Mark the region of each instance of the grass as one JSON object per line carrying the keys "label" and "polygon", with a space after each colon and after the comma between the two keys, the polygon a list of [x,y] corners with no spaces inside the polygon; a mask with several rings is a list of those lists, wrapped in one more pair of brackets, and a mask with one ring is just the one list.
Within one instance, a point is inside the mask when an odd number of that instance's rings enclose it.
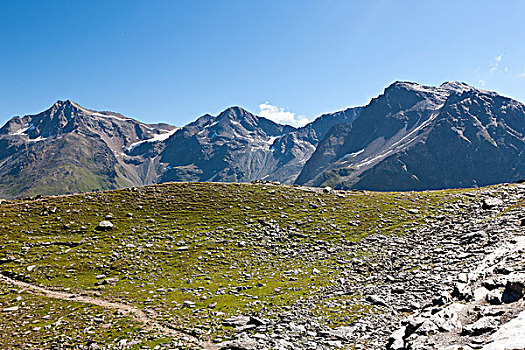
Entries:
{"label": "grass", "polygon": [[[117,344],[124,341],[130,345],[129,349],[137,349],[145,345],[153,348],[156,344],[168,343],[170,340],[143,329],[141,324],[128,317],[100,307],[86,304],[59,300],[33,295],[12,287],[0,284],[0,309],[18,306],[18,311],[1,312],[0,333],[8,336],[1,339],[2,349],[41,349],[61,345],[63,349],[69,347],[74,348],[94,342],[98,344]],[[130,338],[138,338],[143,341],[134,345],[129,342]]]}
{"label": "grass", "polygon": [[[343,262],[367,253],[350,244],[372,234],[404,234],[433,218],[439,210],[459,199],[462,190],[398,193],[348,192],[344,195],[264,184],[172,183],[124,190],[6,202],[0,205],[0,248],[1,270],[19,279],[54,288],[95,294],[104,299],[124,302],[155,312],[159,321],[166,321],[205,339],[226,339],[234,333],[231,328],[222,326],[222,319],[237,314],[259,314],[265,317],[274,317],[298,301],[311,299],[338,278],[344,267]],[[320,300],[311,313],[330,326],[348,324],[371,310],[365,305],[361,308],[341,308],[342,300]],[[106,232],[95,231],[96,224],[107,219],[115,225],[113,230]],[[103,275],[114,280],[104,285],[96,276]],[[23,339],[21,330],[12,339]],[[127,321],[120,328],[135,327]],[[268,233],[263,232],[263,226],[274,228]],[[114,333],[99,337],[115,338]],[[44,307],[36,302],[34,310]],[[340,313],[332,312],[337,307]]]}

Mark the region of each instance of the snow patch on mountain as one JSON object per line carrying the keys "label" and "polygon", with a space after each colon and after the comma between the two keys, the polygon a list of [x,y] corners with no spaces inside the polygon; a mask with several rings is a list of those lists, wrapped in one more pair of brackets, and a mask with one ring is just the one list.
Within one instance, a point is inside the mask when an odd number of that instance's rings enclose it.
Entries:
{"label": "snow patch on mountain", "polygon": [[343,158],[351,157],[355,157],[364,152],[365,150],[366,149],[362,149],[356,152],[350,153],[343,156]]}
{"label": "snow patch on mountain", "polygon": [[272,143],[274,143],[276,139],[277,139],[281,136],[273,136],[269,138],[268,141],[265,142],[270,145],[270,146],[274,144]]}
{"label": "snow patch on mountain", "polygon": [[149,143],[164,141],[177,132],[180,128],[175,128],[173,129],[156,135],[151,138],[133,143],[128,147],[128,150],[131,151],[138,146],[146,142],[151,142]]}
{"label": "snow patch on mountain", "polygon": [[133,119],[120,117],[110,114],[104,114],[97,112],[92,111],[84,108],[77,104],[73,103],[78,109],[90,115],[90,116],[102,118],[110,118],[115,119],[121,121],[129,121]]}
{"label": "snow patch on mountain", "polygon": [[387,143],[384,148],[386,151],[375,156],[370,158],[367,158],[363,161],[355,165],[358,169],[372,164],[387,157],[388,156],[397,152],[400,148],[404,148],[414,141],[418,138],[418,132],[430,124],[439,114],[439,112],[434,113],[426,120],[419,125],[415,127],[409,132],[398,140],[391,144]]}
{"label": "snow patch on mountain", "polygon": [[121,121],[129,121],[130,119],[118,117],[114,115],[107,115],[96,112],[94,113],[92,113],[91,116],[106,118],[110,118],[115,119]]}
{"label": "snow patch on mountain", "polygon": [[43,137],[41,136],[36,137],[38,138],[26,140],[29,142],[38,142],[47,140],[48,138]]}
{"label": "snow patch on mountain", "polygon": [[22,135],[26,135],[26,132],[31,130],[35,129],[35,128],[33,124],[29,124],[29,125],[25,127],[20,129],[10,135],[17,136]]}

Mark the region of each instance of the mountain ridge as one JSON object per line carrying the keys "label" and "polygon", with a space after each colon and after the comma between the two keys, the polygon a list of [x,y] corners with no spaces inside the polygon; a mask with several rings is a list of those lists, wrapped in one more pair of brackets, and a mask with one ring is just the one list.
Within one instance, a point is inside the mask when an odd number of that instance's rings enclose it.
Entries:
{"label": "mountain ridge", "polygon": [[[520,156],[525,147],[525,109],[522,103],[494,93],[469,87],[465,84],[445,83],[438,87],[428,87],[413,83],[397,82],[386,88],[383,94],[372,100],[356,122],[335,134],[329,134],[308,161],[296,183],[318,186],[329,185],[339,188],[349,188],[379,190],[414,190],[480,186],[517,180],[525,175],[525,166]],[[441,179],[428,173],[425,169],[441,172]],[[488,173],[496,169],[501,172],[500,176]],[[469,168],[466,174],[461,174],[461,167]],[[489,145],[504,151],[496,152]],[[511,157],[506,161],[495,161]],[[333,144],[336,137],[340,140]],[[440,165],[435,166],[436,159]]]}
{"label": "mountain ridge", "polygon": [[11,197],[39,194],[56,194],[91,191],[172,181],[250,182],[256,180],[278,181],[282,183],[350,189],[394,190],[414,190],[456,187],[473,187],[516,180],[525,177],[525,167],[520,155],[525,149],[525,108],[522,103],[496,93],[478,89],[461,82],[449,81],[437,86],[427,86],[412,82],[395,81],[365,106],[323,114],[301,128],[279,124],[237,106],[230,107],[215,116],[206,114],[180,128],[165,123],[147,124],[114,112],[89,110],[70,100],[60,100],[39,114],[11,118],[0,130],[0,195]]}

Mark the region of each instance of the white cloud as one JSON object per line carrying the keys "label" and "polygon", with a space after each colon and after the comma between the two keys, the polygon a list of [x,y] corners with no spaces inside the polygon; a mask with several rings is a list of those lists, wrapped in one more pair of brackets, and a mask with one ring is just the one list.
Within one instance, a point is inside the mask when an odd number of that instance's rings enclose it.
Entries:
{"label": "white cloud", "polygon": [[478,79],[478,83],[481,85],[479,86],[485,86],[486,85],[486,81],[481,79],[479,81]]}
{"label": "white cloud", "polygon": [[518,74],[519,77],[524,77],[525,79],[525,68],[524,68],[522,73]]}
{"label": "white cloud", "polygon": [[498,70],[503,57],[503,54],[501,54],[495,57],[493,62],[490,68],[490,72],[494,72]]}
{"label": "white cloud", "polygon": [[309,121],[309,119],[303,115],[296,116],[296,113],[291,112],[287,109],[272,105],[267,101],[264,103],[259,105],[260,111],[259,115],[263,117],[271,120],[278,123],[282,124],[286,124],[294,126],[299,127],[306,125]]}

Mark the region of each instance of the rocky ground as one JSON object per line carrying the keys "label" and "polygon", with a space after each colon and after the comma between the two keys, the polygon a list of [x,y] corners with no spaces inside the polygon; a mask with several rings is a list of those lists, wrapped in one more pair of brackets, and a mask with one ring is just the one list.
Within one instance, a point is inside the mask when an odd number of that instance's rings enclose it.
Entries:
{"label": "rocky ground", "polygon": [[[525,324],[516,320],[514,325],[508,324],[508,329],[501,329],[502,325],[514,319],[525,307],[524,295],[525,279],[525,185],[504,186],[470,191],[467,196],[477,197],[477,201],[469,204],[458,203],[444,209],[438,220],[423,226],[403,236],[371,235],[359,242],[358,247],[368,252],[367,256],[347,262],[342,277],[334,284],[323,289],[321,299],[333,301],[328,305],[340,310],[365,305],[373,306],[374,311],[349,325],[326,330],[309,316],[309,305],[300,303],[269,325],[259,326],[255,335],[241,333],[237,340],[229,343],[231,349],[288,348],[306,348],[311,349],[339,348],[351,343],[357,349],[481,349],[525,349],[525,334],[509,337],[519,329],[524,330]],[[344,295],[359,296],[343,302],[339,299]],[[315,340],[305,340],[305,334],[317,335]],[[359,272],[367,268],[371,273],[365,277]],[[266,332],[271,327],[277,332]],[[343,249],[352,249],[356,246],[350,246]]]}
{"label": "rocky ground", "polygon": [[[140,348],[275,349],[523,349],[524,313],[525,185],[515,184],[456,191],[379,194],[300,188],[261,183],[252,185],[169,185],[75,197],[54,197],[1,204],[2,288],[0,298],[2,332],[14,334],[12,339],[2,339],[3,348],[126,349]],[[211,212],[199,211],[196,198],[205,197]],[[26,219],[36,212],[46,220]]]}

